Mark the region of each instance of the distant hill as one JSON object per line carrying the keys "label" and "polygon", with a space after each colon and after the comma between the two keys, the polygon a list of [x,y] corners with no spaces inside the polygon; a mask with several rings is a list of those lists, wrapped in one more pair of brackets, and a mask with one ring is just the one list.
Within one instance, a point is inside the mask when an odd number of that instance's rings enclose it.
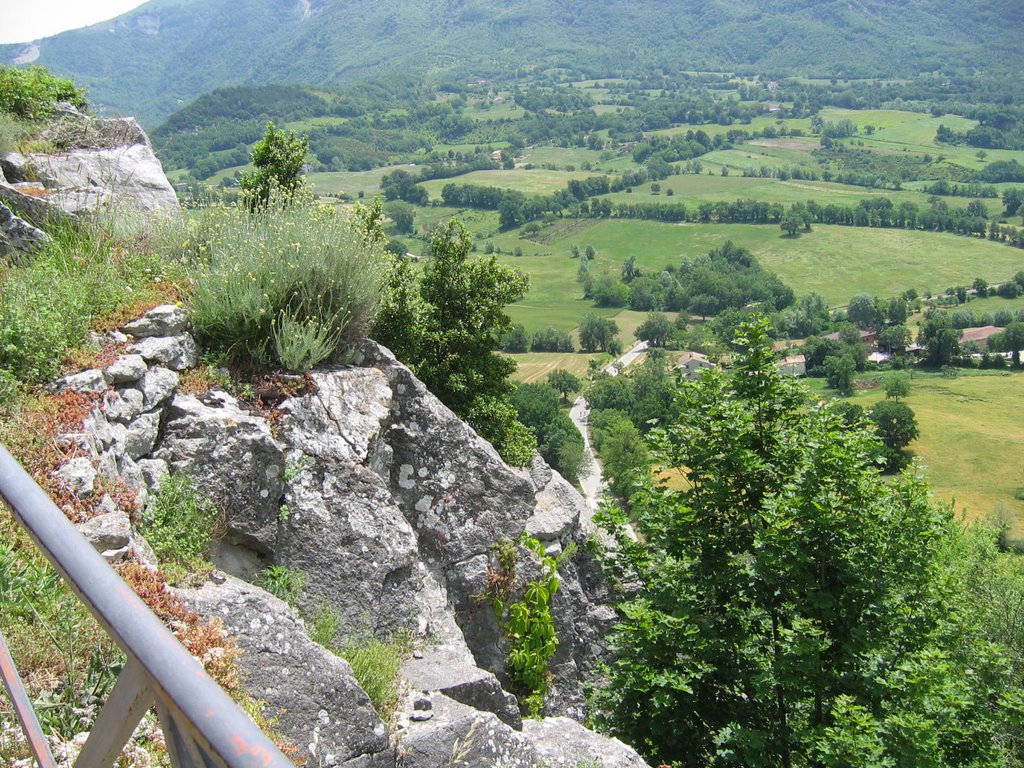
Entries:
{"label": "distant hill", "polygon": [[135,113],[151,126],[200,94],[225,85],[291,83],[335,86],[374,76],[399,73],[445,78],[491,78],[514,73],[521,68],[563,67],[597,76],[660,67],[802,74],[808,76],[904,76],[926,71],[1019,71],[1024,69],[1024,47],[1018,43],[1024,27],[1024,5],[1018,0],[907,0],[603,0],[408,0],[376,3],[332,0],[152,0],[118,19],[41,40],[34,46],[0,46],[0,62],[36,60],[88,87],[93,101],[108,111]]}

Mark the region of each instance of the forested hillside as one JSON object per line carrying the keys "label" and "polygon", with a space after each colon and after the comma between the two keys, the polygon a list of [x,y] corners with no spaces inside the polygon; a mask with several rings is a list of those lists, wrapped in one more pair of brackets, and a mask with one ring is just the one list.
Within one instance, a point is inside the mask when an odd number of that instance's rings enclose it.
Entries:
{"label": "forested hillside", "polygon": [[[631,69],[635,74],[656,68],[729,70],[771,74],[794,71],[810,77],[911,75],[923,72],[1014,71],[1024,63],[1017,36],[1024,23],[1024,7],[1014,0],[995,0],[982,6],[962,0],[919,0],[901,5],[880,0],[810,2],[806,0],[675,2],[664,0],[612,0],[598,5],[574,0],[490,2],[486,0],[418,0],[396,4],[357,3],[350,0],[253,0],[244,4],[224,0],[154,0],[113,21],[47,38],[39,43],[36,61],[87,86],[93,102],[109,110],[134,113],[152,125],[198,95],[224,85],[290,82],[334,86],[397,71],[450,79],[503,77],[520,69],[563,67],[598,77]],[[25,56],[26,46],[0,46],[0,62]]]}

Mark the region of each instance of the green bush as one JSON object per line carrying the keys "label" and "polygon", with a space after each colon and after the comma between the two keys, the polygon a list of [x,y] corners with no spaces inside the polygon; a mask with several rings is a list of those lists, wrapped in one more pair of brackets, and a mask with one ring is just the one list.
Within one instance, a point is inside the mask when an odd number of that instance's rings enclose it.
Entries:
{"label": "green bush", "polygon": [[207,560],[212,539],[222,526],[220,513],[209,501],[200,495],[187,475],[168,475],[163,478],[144,514],[140,529],[156,555],[161,566],[172,583],[202,578],[212,569]]}
{"label": "green bush", "polygon": [[91,227],[58,226],[49,228],[53,240],[30,258],[5,268],[0,261],[0,366],[22,382],[35,383],[46,381],[59,373],[61,360],[67,351],[83,342],[95,319],[111,312],[124,302],[146,298],[138,291],[152,278],[162,274],[163,268],[159,259],[144,249],[123,247],[99,230]]}
{"label": "green bush", "polygon": [[265,208],[275,196],[290,201],[302,186],[301,174],[308,148],[308,139],[298,136],[293,132],[277,128],[274,122],[269,122],[263,137],[255,144],[252,155],[253,170],[244,174],[241,179],[240,185],[250,210]]}
{"label": "green bush", "polygon": [[87,104],[84,91],[76,86],[71,80],[61,78],[51,75],[42,65],[26,68],[0,67],[0,112],[7,112],[23,119],[36,120],[52,114],[54,103],[58,101],[67,101],[81,109],[86,108]]}
{"label": "green bush", "polygon": [[206,342],[223,350],[238,362],[251,362],[261,367],[281,366],[289,370],[303,370],[337,356],[347,343],[363,333],[375,314],[386,257],[381,243],[367,234],[359,216],[346,216],[331,209],[311,205],[271,206],[252,215],[240,208],[209,208],[203,213],[186,245],[193,257],[192,319],[196,329]]}

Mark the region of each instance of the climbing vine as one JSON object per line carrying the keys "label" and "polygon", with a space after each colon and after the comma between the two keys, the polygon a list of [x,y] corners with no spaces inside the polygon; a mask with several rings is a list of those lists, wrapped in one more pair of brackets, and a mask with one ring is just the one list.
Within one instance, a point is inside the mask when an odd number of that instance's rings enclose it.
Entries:
{"label": "climbing vine", "polygon": [[493,549],[501,568],[488,571],[486,590],[507,637],[511,642],[507,662],[508,673],[513,682],[526,692],[524,703],[530,715],[536,717],[540,715],[548,689],[550,674],[546,664],[557,649],[558,643],[549,603],[561,584],[557,571],[562,561],[573,554],[575,546],[571,545],[557,557],[549,556],[540,542],[524,533],[518,540],[520,544],[538,557],[541,565],[541,575],[535,580],[529,581],[524,587],[522,600],[509,602],[515,587],[516,575],[516,556],[514,544],[506,539],[497,543]]}

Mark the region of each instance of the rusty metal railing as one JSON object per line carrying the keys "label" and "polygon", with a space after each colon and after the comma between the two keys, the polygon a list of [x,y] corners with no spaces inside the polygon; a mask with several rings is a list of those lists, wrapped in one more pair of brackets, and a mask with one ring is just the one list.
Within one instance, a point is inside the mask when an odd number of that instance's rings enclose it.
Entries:
{"label": "rusty metal railing", "polygon": [[[174,768],[295,768],[274,744],[207,674],[200,664],[80,534],[44,492],[0,444],[0,495],[43,553],[128,658],[75,763],[75,768],[110,768],[148,710],[155,706]],[[0,672],[39,768],[52,768],[56,765],[5,642],[0,634]]]}

